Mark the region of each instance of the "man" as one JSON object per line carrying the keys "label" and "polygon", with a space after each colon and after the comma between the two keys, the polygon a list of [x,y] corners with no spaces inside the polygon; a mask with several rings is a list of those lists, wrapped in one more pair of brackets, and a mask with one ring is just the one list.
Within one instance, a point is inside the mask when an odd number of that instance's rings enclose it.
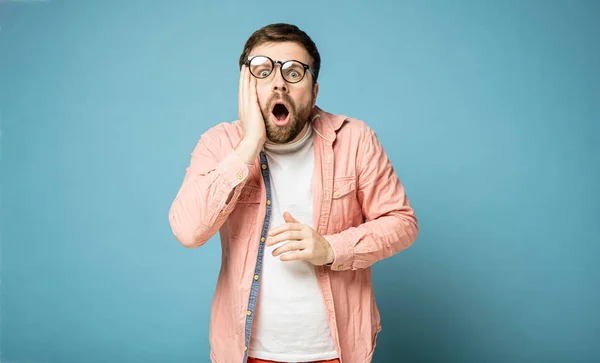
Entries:
{"label": "man", "polygon": [[398,178],[374,132],[362,121],[325,112],[316,106],[319,84],[320,54],[310,37],[294,25],[272,24],[256,31],[248,40],[240,57],[239,120],[216,125],[202,135],[194,150],[181,187],[170,209],[169,218],[174,235],[185,247],[200,247],[219,231],[222,248],[222,262],[212,306],[210,328],[211,360],[218,363],[265,362],[323,362],[363,363],[371,361],[377,335],[382,327],[371,284],[371,265],[406,248],[415,241],[418,230],[416,218]]}

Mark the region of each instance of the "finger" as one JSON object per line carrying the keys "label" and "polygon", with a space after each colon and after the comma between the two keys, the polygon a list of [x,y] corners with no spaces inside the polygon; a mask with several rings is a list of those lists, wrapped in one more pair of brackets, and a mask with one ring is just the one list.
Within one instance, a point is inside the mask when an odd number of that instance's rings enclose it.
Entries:
{"label": "finger", "polygon": [[242,104],[244,108],[244,110],[246,110],[248,105],[248,98],[249,94],[248,90],[249,78],[249,74],[248,67],[244,65],[244,69],[242,83]]}
{"label": "finger", "polygon": [[292,241],[294,242],[289,242],[275,249],[272,253],[273,256],[277,256],[287,252],[301,250],[303,250],[306,244],[302,241]]}
{"label": "finger", "polygon": [[303,234],[299,231],[288,231],[280,233],[276,236],[270,237],[269,238],[266,243],[267,246],[271,246],[279,243],[285,241],[300,240],[304,239],[304,238]]}
{"label": "finger", "polygon": [[257,80],[248,70],[250,82],[250,103],[251,101],[253,105],[259,105],[258,101],[257,90]]}
{"label": "finger", "polygon": [[291,214],[291,213],[286,211],[283,215],[285,221],[289,223],[299,223],[299,221],[294,218]]}
{"label": "finger", "polygon": [[310,253],[305,250],[300,250],[302,251],[292,251],[285,254],[279,257],[281,261],[305,260],[310,260]]}
{"label": "finger", "polygon": [[245,75],[246,69],[246,65],[242,65],[240,72],[239,86],[238,93],[238,105],[240,108],[240,110],[243,106],[244,87],[243,89]]}
{"label": "finger", "polygon": [[279,226],[272,228],[268,233],[269,236],[274,236],[280,233],[287,231],[298,230],[302,230],[304,226],[305,225],[298,223],[286,223]]}

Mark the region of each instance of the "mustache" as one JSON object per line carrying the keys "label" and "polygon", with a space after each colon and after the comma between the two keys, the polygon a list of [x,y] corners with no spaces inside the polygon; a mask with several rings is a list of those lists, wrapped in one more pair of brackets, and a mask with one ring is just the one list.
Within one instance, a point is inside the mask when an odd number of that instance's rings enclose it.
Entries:
{"label": "mustache", "polygon": [[[283,101],[289,105],[292,109],[295,109],[295,104],[293,100],[289,95],[282,93],[274,93],[269,99],[267,103],[269,109],[273,109],[272,108],[274,104],[275,103],[279,101]],[[287,111],[291,111],[293,110],[289,110]]]}

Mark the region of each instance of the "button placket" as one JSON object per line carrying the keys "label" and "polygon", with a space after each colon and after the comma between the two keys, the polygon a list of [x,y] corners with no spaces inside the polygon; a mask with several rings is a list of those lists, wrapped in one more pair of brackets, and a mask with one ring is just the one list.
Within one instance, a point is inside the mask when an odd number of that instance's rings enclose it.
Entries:
{"label": "button placket", "polygon": [[255,314],[259,282],[262,271],[262,259],[264,251],[266,238],[267,229],[269,224],[270,216],[271,195],[270,191],[269,176],[268,172],[267,159],[265,153],[261,152],[260,157],[260,161],[263,179],[264,180],[267,194],[266,197],[266,215],[263,224],[263,231],[261,235],[257,256],[256,267],[252,278],[250,298],[246,313],[245,336],[245,343],[244,350],[246,353],[244,356],[244,363],[247,359],[247,353],[249,349],[252,322]]}

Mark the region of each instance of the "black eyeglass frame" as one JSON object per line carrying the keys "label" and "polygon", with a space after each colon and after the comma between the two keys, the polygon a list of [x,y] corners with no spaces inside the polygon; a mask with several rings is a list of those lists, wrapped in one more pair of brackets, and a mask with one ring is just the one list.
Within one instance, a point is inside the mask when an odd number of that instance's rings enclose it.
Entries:
{"label": "black eyeglass frame", "polygon": [[[260,55],[256,55],[248,58],[245,64],[247,65],[251,74],[256,78],[260,79],[264,79],[268,77],[272,74],[276,64],[280,64],[280,71],[284,80],[291,84],[295,84],[301,82],[305,78],[306,74],[306,70],[310,71],[314,80],[315,75],[310,65],[309,65],[297,60],[275,61],[268,56]],[[282,71],[284,66],[287,62],[296,62],[302,65],[304,71],[302,76],[299,80],[292,82],[286,79]],[[250,65],[253,59],[258,58],[258,57],[265,58],[271,62],[271,70],[268,75],[264,76],[265,77],[260,77],[254,74],[251,69]]]}

